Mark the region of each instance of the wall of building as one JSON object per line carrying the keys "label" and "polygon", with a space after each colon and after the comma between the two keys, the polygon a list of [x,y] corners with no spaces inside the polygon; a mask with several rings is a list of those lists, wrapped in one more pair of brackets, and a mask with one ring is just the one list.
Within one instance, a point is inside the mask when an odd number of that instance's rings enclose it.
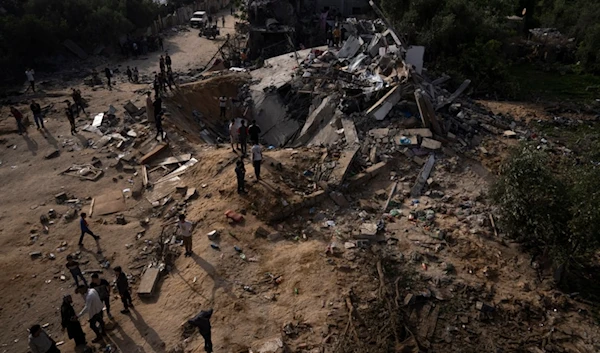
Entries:
{"label": "wall of building", "polygon": [[351,17],[353,14],[353,9],[358,9],[369,10],[370,6],[367,0],[316,0],[316,9],[319,13],[324,7],[328,6],[333,9],[337,9],[343,16],[347,17]]}

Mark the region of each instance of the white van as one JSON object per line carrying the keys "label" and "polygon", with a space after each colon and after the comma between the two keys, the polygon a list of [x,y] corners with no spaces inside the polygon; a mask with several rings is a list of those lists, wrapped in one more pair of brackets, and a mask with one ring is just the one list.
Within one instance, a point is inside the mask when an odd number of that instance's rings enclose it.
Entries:
{"label": "white van", "polygon": [[206,12],[204,11],[197,11],[195,12],[194,12],[190,20],[190,26],[192,27],[201,28],[205,26],[208,21],[208,16]]}

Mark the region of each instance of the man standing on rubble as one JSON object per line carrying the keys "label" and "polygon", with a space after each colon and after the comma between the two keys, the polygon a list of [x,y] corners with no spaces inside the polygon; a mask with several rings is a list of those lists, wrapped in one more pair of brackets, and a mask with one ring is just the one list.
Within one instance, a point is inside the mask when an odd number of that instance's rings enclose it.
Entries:
{"label": "man standing on rubble", "polygon": [[111,79],[113,75],[111,69],[110,71],[109,67],[106,67],[104,71],[105,71],[105,76],[106,76],[109,89],[109,90],[113,90],[112,89]]}
{"label": "man standing on rubble", "polygon": [[70,124],[71,130],[71,135],[75,135],[77,133],[75,123],[75,118],[73,113],[73,109],[70,101],[68,99],[67,102],[67,107],[65,112],[68,120]]}
{"label": "man standing on rubble", "polygon": [[128,65],[127,68],[126,73],[128,78],[128,82],[133,82],[133,73],[130,67]]}
{"label": "man standing on rubble", "polygon": [[97,337],[91,342],[96,343],[103,341],[103,335],[106,335],[105,328],[105,324],[103,318],[103,308],[104,306],[97,291],[84,285],[82,285],[76,288],[76,293],[81,294],[85,301],[85,305],[81,312],[77,315],[80,317],[88,311],[90,327]]}
{"label": "man standing on rubble", "polygon": [[193,225],[191,221],[187,221],[184,214],[179,215],[179,220],[177,224],[179,234],[181,235],[185,249],[185,257],[191,256],[193,252],[192,249],[192,233]]}
{"label": "man standing on rubble", "polygon": [[337,26],[336,26],[333,31],[333,34],[334,46],[339,46],[340,44],[341,35],[341,31],[339,27]]}
{"label": "man standing on rubble", "polygon": [[242,156],[246,156],[247,152],[247,147],[248,129],[246,125],[245,124],[245,120],[241,120],[241,125],[238,129],[238,138],[241,148],[241,150]]}
{"label": "man standing on rubble", "polygon": [[101,279],[97,273],[93,273],[91,277],[92,282],[90,284],[90,288],[94,288],[97,292],[101,300],[104,304],[106,308],[106,312],[109,319],[114,319],[110,311],[110,286],[109,282],[105,279]]}
{"label": "man standing on rubble", "polygon": [[153,87],[155,92],[155,97],[159,97],[161,88],[158,76],[156,73],[153,83]]}
{"label": "man standing on rubble", "polygon": [[229,125],[229,131],[231,144],[232,150],[234,153],[236,152],[235,147],[236,141],[238,150],[240,149],[239,142],[239,140],[237,140],[237,134],[236,123],[235,118],[230,120],[231,121]]}
{"label": "man standing on rubble", "polygon": [[256,120],[252,120],[252,122],[248,129],[250,140],[253,143],[257,143],[259,142],[259,138],[261,131],[260,127],[257,125]]}
{"label": "man standing on rubble", "polygon": [[259,142],[255,141],[254,144],[251,149],[252,162],[254,169],[257,183],[260,179],[260,171],[262,160],[262,151],[261,146],[257,143]]}
{"label": "man standing on rubble", "polygon": [[165,72],[165,61],[163,56],[161,55],[159,59],[159,65],[161,73]]}
{"label": "man standing on rubble", "polygon": [[237,190],[238,194],[246,194],[247,192],[245,189],[244,184],[245,180],[245,168],[243,160],[243,158],[240,158],[236,163],[235,174],[236,172],[237,182]]}
{"label": "man standing on rubble", "polygon": [[81,91],[78,89],[73,88],[72,91],[72,97],[74,101],[75,105],[76,111],[77,116],[79,116],[79,111],[80,107],[82,112],[87,115],[87,112],[85,111],[83,99],[81,95]]}
{"label": "man standing on rubble", "polygon": [[209,309],[208,311],[201,311],[198,315],[191,319],[186,322],[193,326],[198,328],[199,332],[204,339],[205,343],[205,351],[208,353],[212,353],[213,351],[211,336],[211,330],[210,319],[213,313],[213,309]]}
{"label": "man standing on rubble", "polygon": [[33,114],[34,120],[36,124],[38,131],[40,128],[45,129],[43,119],[42,110],[39,104],[32,100],[30,106],[30,108]]}
{"label": "man standing on rubble", "polygon": [[222,96],[218,98],[219,100],[220,113],[220,117],[225,118],[226,116],[227,102],[228,100],[226,96]]}
{"label": "man standing on rubble", "polygon": [[121,311],[122,314],[128,314],[130,313],[129,309],[134,307],[130,293],[130,289],[127,277],[120,266],[115,266],[114,270],[116,277],[116,283],[117,289],[121,298],[121,300],[124,306],[124,310]]}
{"label": "man standing on rubble", "polygon": [[11,114],[15,117],[17,125],[19,135],[21,135],[24,133],[26,133],[26,129],[22,122],[23,118],[22,114],[16,107],[12,106],[10,108]]}
{"label": "man standing on rubble", "polygon": [[167,70],[169,70],[171,69],[172,61],[170,56],[168,52],[165,52],[165,63],[167,67]]}
{"label": "man standing on rubble", "polygon": [[27,91],[30,87],[34,93],[35,91],[35,82],[34,75],[35,73],[33,69],[27,69],[25,72],[27,79],[30,85],[31,86],[27,88]]}
{"label": "man standing on rubble", "polygon": [[155,100],[154,105],[154,113],[155,125],[157,132],[155,139],[158,139],[159,135],[161,140],[165,140],[164,131],[162,125],[162,121],[164,113],[163,114],[162,104],[162,100],[159,95]]}

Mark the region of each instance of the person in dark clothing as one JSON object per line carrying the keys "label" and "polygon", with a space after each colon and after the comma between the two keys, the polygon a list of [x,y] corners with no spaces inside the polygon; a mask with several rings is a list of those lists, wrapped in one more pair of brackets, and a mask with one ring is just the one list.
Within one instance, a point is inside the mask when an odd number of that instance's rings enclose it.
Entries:
{"label": "person in dark clothing", "polygon": [[67,101],[67,107],[65,112],[68,120],[70,124],[71,128],[71,134],[74,135],[77,133],[75,123],[75,118],[73,113],[73,109],[70,101]]}
{"label": "person in dark clothing", "polygon": [[226,17],[222,16],[222,26],[224,29],[225,25],[225,18]]}
{"label": "person in dark clothing", "polygon": [[83,113],[87,115],[87,113],[85,110],[84,103],[83,99],[81,95],[81,91],[77,89],[73,88],[72,91],[72,97],[74,101],[75,105],[76,111],[77,116],[79,116],[79,111],[80,107],[83,112]]}
{"label": "person in dark clothing", "polygon": [[167,83],[169,87],[170,90],[173,90],[172,86],[176,85],[175,84],[175,81],[173,72],[171,68],[169,67],[167,70]]}
{"label": "person in dark clothing", "polygon": [[64,331],[66,329],[69,338],[74,340],[76,346],[84,345],[87,343],[85,338],[85,334],[82,329],[81,325],[77,317],[77,315],[72,305],[72,297],[69,295],[65,295],[63,298],[63,302],[61,306],[61,325]]}
{"label": "person in dark clothing", "polygon": [[130,313],[129,309],[134,307],[130,293],[129,283],[127,277],[120,266],[116,266],[114,270],[116,277],[116,286],[125,309],[120,312],[126,314]]}
{"label": "person in dark clothing", "polygon": [[160,35],[158,38],[158,43],[162,51],[164,51],[164,46],[163,39]]}
{"label": "person in dark clothing", "polygon": [[201,335],[205,341],[205,351],[208,353],[212,353],[213,351],[211,337],[211,330],[210,319],[213,313],[213,309],[212,308],[206,311],[202,311],[197,315],[193,318],[187,321],[190,325],[198,328]]}
{"label": "person in dark clothing", "polygon": [[153,87],[155,92],[155,96],[158,97],[160,94],[160,88],[161,88],[159,80],[158,75],[155,75],[155,77],[153,83]]}
{"label": "person in dark clothing", "polygon": [[208,17],[208,21],[209,27],[212,23],[213,18],[212,15],[209,15]]}
{"label": "person in dark clothing", "polygon": [[246,125],[245,124],[245,120],[242,120],[240,128],[238,130],[238,138],[241,148],[242,157],[243,156],[245,156],[247,152],[247,147],[248,129]]}
{"label": "person in dark clothing", "polygon": [[155,138],[157,140],[160,136],[161,141],[165,139],[165,134],[162,125],[163,116],[163,112],[161,111],[157,113],[155,113],[155,125],[157,132]]}
{"label": "person in dark clothing", "polygon": [[41,327],[39,324],[37,324],[32,326],[29,330],[29,347],[31,353],[60,353],[60,350],[57,348],[56,343]]}
{"label": "person in dark clothing", "polygon": [[168,70],[171,70],[172,61],[170,56],[167,51],[165,57],[165,63],[167,67]]}
{"label": "person in dark clothing", "polygon": [[249,126],[248,131],[251,143],[257,143],[259,142],[259,138],[261,131],[260,127],[256,124],[256,120],[253,120],[251,125]]}
{"label": "person in dark clothing", "polygon": [[165,61],[163,56],[161,55],[159,59],[159,65],[161,73],[164,72],[165,72]]}
{"label": "person in dark clothing", "polygon": [[235,174],[236,172],[237,182],[237,190],[238,194],[243,194],[247,193],[244,186],[245,180],[244,181],[245,175],[245,168],[244,163],[242,158],[240,158],[236,163]]}
{"label": "person in dark clothing", "polygon": [[23,116],[21,112],[15,107],[11,105],[10,109],[11,113],[15,118],[17,123],[18,132],[20,136],[24,133],[26,133],[26,129],[22,122]]}
{"label": "person in dark clothing", "polygon": [[133,82],[133,73],[129,66],[127,66],[126,75],[127,73],[128,80],[129,82]]}
{"label": "person in dark clothing", "polygon": [[31,105],[30,103],[30,108],[33,114],[34,118],[34,120],[38,129],[42,128],[46,128],[44,126],[42,112],[41,108],[39,104],[32,100]]}
{"label": "person in dark clothing", "polygon": [[68,255],[66,259],[67,259],[66,267],[68,268],[75,281],[75,282],[76,287],[79,287],[79,279],[81,279],[86,286],[88,285],[87,281],[83,275],[78,262],[74,260],[74,259],[72,255]]}
{"label": "person in dark clothing", "polygon": [[[87,221],[86,220],[86,213],[81,213],[80,216],[80,223],[81,233],[78,245],[81,246],[83,245],[83,238],[85,234],[89,234],[96,240],[97,244],[100,238],[100,237],[96,235],[89,229],[89,225]],[[100,249],[97,253],[101,253]]]}
{"label": "person in dark clothing", "polygon": [[161,91],[166,93],[167,85],[166,73],[163,71],[158,74],[159,82],[160,87]]}
{"label": "person in dark clothing", "polygon": [[111,70],[107,67],[106,67],[104,71],[105,71],[105,75],[107,79],[109,90],[113,90],[112,89],[111,79],[113,75]]}
{"label": "person in dark clothing", "polygon": [[108,281],[104,279],[101,279],[97,273],[95,273],[91,276],[92,280],[89,287],[93,288],[97,291],[99,296],[101,300],[104,304],[106,308],[106,312],[109,319],[114,319],[110,311],[110,285]]}

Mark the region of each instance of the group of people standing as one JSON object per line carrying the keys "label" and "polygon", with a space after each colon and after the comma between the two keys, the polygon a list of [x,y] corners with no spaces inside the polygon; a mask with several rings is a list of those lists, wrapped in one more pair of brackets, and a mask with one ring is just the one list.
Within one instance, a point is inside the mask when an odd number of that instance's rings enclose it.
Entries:
{"label": "group of people standing", "polygon": [[[90,327],[96,336],[91,342],[96,343],[101,342],[106,334],[105,324],[103,314],[105,307],[108,318],[112,321],[113,317],[110,311],[110,299],[111,285],[107,280],[102,278],[97,274],[92,275],[89,285],[82,273],[78,262],[74,260],[73,255],[68,255],[66,266],[74,277],[76,286],[75,293],[81,295],[85,303],[83,308],[78,314],[73,306],[73,297],[69,294],[64,295],[60,311],[62,329],[66,331],[69,338],[74,340],[76,346],[88,344],[79,319],[87,313]],[[32,353],[60,353],[55,341],[42,329],[40,325],[36,324],[29,329],[29,346]],[[121,267],[117,266],[114,270],[116,287],[125,308],[120,313],[130,314],[129,308],[134,308],[132,301],[128,279]],[[78,283],[80,279],[84,280],[82,284]]]}
{"label": "group of people standing", "polygon": [[256,180],[257,183],[260,179],[261,164],[263,159],[262,152],[262,148],[259,143],[259,139],[261,130],[254,119],[250,126],[246,126],[246,123],[244,119],[241,120],[241,125],[236,130],[236,120],[232,119],[229,125],[229,129],[232,151],[236,153],[236,148],[241,151],[242,154],[240,158],[236,163],[235,171],[237,179],[237,193],[242,194],[248,193],[245,189],[245,171],[244,159],[247,154],[247,147],[248,137],[252,144],[251,151],[250,151],[252,164],[254,169]]}
{"label": "group of people standing", "polygon": [[172,61],[170,56],[168,52],[165,52],[165,56],[161,55],[159,59],[159,64],[160,72],[155,75],[153,85],[154,90],[157,97],[162,93],[166,93],[167,87],[172,91],[175,84],[175,79],[174,74],[172,70]]}

